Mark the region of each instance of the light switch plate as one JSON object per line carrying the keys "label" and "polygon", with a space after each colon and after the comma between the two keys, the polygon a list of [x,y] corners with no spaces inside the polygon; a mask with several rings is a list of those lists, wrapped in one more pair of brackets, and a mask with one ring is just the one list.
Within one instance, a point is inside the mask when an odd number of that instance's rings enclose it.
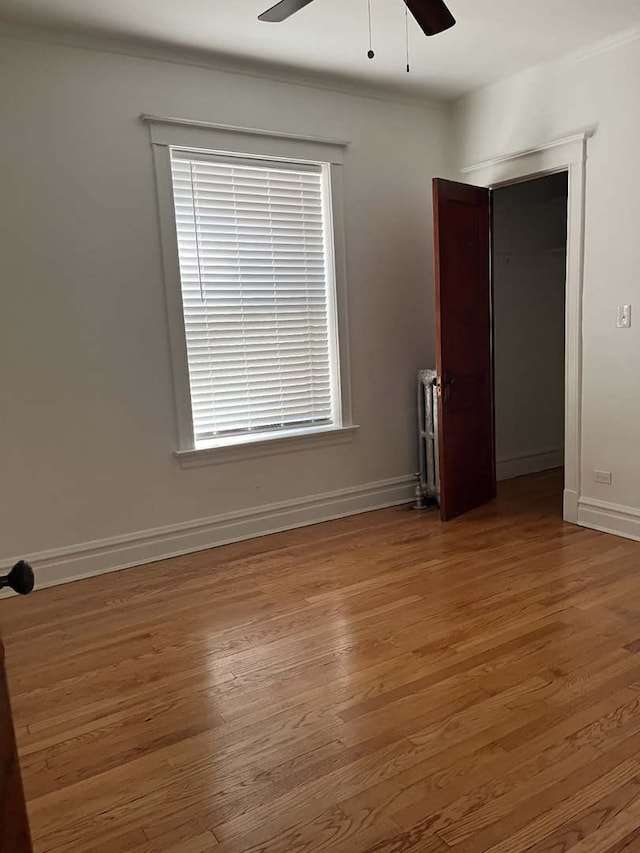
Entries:
{"label": "light switch plate", "polygon": [[631,325],[631,305],[622,305],[618,306],[617,313],[617,328],[629,328]]}

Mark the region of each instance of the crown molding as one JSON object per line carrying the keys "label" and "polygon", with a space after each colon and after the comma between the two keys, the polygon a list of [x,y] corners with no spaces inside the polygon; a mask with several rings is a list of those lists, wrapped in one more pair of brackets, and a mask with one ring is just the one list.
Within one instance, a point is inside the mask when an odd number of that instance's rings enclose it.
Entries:
{"label": "crown molding", "polygon": [[514,80],[540,71],[557,69],[581,63],[597,56],[611,52],[633,43],[640,39],[640,27],[634,27],[623,30],[619,33],[565,54],[540,62],[499,78],[490,83],[476,87],[450,100],[454,108],[461,103],[467,102],[483,91],[499,86],[506,81]]}
{"label": "crown molding", "polygon": [[598,41],[584,48],[578,50],[566,55],[565,59],[570,62],[579,63],[599,55],[610,52],[632,43],[640,39],[640,27],[633,27],[614,35]]}
{"label": "crown molding", "polygon": [[279,83],[286,85],[397,104],[440,113],[448,108],[451,98],[426,92],[422,95],[403,92],[391,86],[377,86],[345,77],[336,77],[307,69],[299,69],[256,60],[238,58],[210,52],[162,43],[153,43],[140,40],[131,41],[115,36],[100,36],[84,34],[51,27],[34,27],[0,22],[0,38],[86,50],[138,59],[168,63]]}

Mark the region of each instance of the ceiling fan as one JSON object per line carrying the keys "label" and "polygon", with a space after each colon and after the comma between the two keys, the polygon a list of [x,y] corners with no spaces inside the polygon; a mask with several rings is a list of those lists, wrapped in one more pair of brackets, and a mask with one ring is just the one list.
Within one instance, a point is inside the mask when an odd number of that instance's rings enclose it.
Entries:
{"label": "ceiling fan", "polygon": [[[445,4],[442,0],[403,0],[426,35],[432,36],[447,30],[457,22]],[[313,0],[282,0],[259,16],[259,20],[267,22],[281,22],[311,3]]]}

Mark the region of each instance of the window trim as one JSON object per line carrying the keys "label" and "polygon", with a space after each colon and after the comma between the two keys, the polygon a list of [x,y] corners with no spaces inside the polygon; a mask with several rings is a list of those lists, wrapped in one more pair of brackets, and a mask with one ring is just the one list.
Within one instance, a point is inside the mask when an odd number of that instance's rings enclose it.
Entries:
{"label": "window trim", "polygon": [[[357,429],[352,420],[350,373],[343,196],[344,142],[274,133],[264,130],[217,125],[211,123],[143,115],[142,119],[149,127],[154,162],[175,403],[177,444],[174,454],[183,467],[237,460],[297,449],[350,440]],[[328,297],[334,301],[334,341],[336,389],[336,422],[330,426],[259,433],[250,439],[240,434],[233,443],[225,439],[205,447],[195,447],[191,402],[171,173],[171,148],[190,151],[226,153],[232,156],[323,164],[327,183],[326,201],[329,205],[333,229],[328,228],[328,253],[333,259],[333,286]]]}
{"label": "window trim", "polygon": [[258,458],[312,448],[344,444],[351,441],[360,427],[354,425],[348,426],[327,426],[296,430],[290,430],[252,435],[234,443],[221,444],[184,451],[175,451],[174,455],[182,468],[186,469]]}

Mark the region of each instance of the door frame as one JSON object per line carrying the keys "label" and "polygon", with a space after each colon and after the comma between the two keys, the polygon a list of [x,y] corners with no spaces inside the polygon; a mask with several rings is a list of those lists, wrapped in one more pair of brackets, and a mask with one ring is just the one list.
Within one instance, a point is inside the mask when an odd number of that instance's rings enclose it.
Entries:
{"label": "door frame", "polygon": [[465,167],[461,171],[469,183],[494,189],[564,171],[568,172],[568,207],[565,332],[565,450],[564,455],[565,481],[563,501],[563,519],[576,525],[578,521],[578,505],[581,483],[582,399],[583,342],[582,337],[584,252],[585,232],[585,204],[587,141],[593,134],[592,129],[546,143],[536,148],[519,151]]}

